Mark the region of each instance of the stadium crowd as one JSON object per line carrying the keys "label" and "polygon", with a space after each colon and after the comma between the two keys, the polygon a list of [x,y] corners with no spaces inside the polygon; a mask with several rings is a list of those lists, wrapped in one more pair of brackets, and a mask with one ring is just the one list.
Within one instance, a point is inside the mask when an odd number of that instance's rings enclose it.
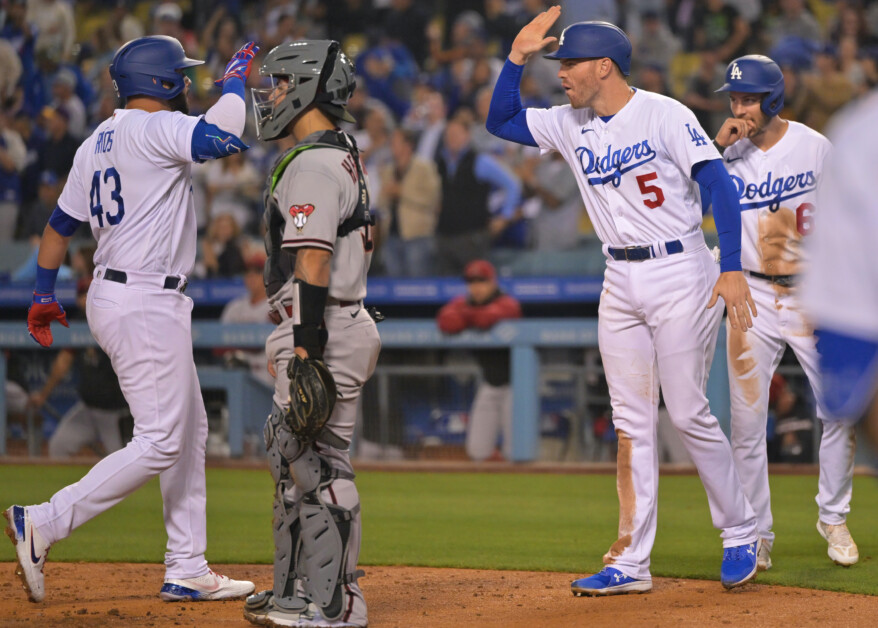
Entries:
{"label": "stadium crowd", "polygon": [[[517,30],[553,2],[541,0],[265,0],[260,2],[187,0],[178,3],[125,0],[2,0],[0,23],[0,242],[37,240],[56,203],[79,142],[118,105],[107,67],[118,46],[143,34],[166,34],[179,39],[190,56],[207,62],[192,69],[192,113],[204,112],[220,95],[212,80],[221,75],[226,60],[247,40],[258,41],[264,53],[281,42],[326,37],[337,39],[357,65],[358,87],[350,107],[358,123],[351,125],[370,175],[372,203],[380,227],[374,273],[395,276],[459,275],[467,263],[490,252],[495,261],[510,249],[547,255],[576,250],[595,242],[573,175],[558,156],[495,139],[483,127],[494,83]],[[563,0],[559,29],[575,21],[601,19],[625,28],[634,43],[632,86],[673,96],[689,106],[712,136],[728,113],[727,98],[713,91],[723,83],[723,70],[732,58],[749,53],[769,54],[784,70],[787,104],[781,115],[821,130],[834,111],[878,84],[878,2],[867,0]],[[261,249],[261,183],[273,160],[291,144],[258,142],[250,119],[244,137],[252,147],[242,155],[195,166],[193,178],[201,239],[196,277],[225,277],[245,274],[248,260]],[[527,67],[521,87],[524,106],[547,106],[566,102],[552,61],[534,58]],[[26,280],[35,261],[23,261],[11,277]],[[264,80],[254,71],[249,85],[256,88]]]}

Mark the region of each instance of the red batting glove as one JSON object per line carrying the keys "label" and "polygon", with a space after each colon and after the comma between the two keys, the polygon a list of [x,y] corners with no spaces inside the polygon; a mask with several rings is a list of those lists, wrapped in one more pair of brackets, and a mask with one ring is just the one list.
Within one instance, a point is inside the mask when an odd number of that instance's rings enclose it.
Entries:
{"label": "red batting glove", "polygon": [[47,347],[51,345],[53,341],[50,325],[52,321],[58,320],[64,327],[69,327],[65,311],[58,301],[53,293],[45,294],[39,294],[34,292],[33,301],[28,311],[28,330],[32,338],[42,346]]}
{"label": "red batting glove", "polygon": [[259,49],[255,42],[250,41],[237,51],[233,56],[226,67],[223,77],[215,81],[216,86],[222,86],[226,80],[232,77],[236,77],[241,79],[245,84],[249,76],[254,58]]}

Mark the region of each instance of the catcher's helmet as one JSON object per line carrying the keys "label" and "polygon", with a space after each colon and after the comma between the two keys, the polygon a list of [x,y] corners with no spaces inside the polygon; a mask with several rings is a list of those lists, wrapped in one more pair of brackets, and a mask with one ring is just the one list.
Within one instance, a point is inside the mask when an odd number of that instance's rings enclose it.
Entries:
{"label": "catcher's helmet", "polygon": [[609,58],[616,63],[623,75],[628,76],[630,72],[632,45],[629,39],[622,29],[610,23],[601,21],[585,21],[572,24],[565,28],[560,36],[559,47],[554,53],[543,55],[548,59],[566,59]]}
{"label": "catcher's helmet", "polygon": [[761,103],[761,110],[769,117],[777,115],[784,106],[784,78],[780,67],[769,57],[761,55],[746,55],[732,61],[726,71],[726,83],[716,91],[723,92],[759,93],[766,94]]}
{"label": "catcher's helmet", "polygon": [[276,78],[287,78],[289,82],[285,92],[278,93],[276,87],[251,90],[258,138],[265,141],[287,136],[287,125],[313,103],[331,117],[354,123],[353,117],[346,111],[346,106],[356,86],[353,63],[341,50],[338,42],[331,40],[302,40],[277,46],[267,54],[259,71],[262,76],[271,77],[273,86]]}
{"label": "catcher's helmet", "polygon": [[185,82],[182,70],[205,62],[188,58],[181,44],[177,39],[167,36],[146,36],[127,42],[117,51],[110,65],[109,70],[118,96],[123,99],[138,95],[150,96],[165,99],[172,99],[184,90]]}

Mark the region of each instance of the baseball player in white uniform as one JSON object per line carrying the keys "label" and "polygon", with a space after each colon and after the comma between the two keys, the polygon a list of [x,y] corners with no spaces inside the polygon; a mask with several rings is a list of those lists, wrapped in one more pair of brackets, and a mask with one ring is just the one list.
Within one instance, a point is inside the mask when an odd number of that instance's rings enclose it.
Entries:
{"label": "baseball player in white uniform", "polygon": [[[487,125],[494,135],[561,153],[576,174],[579,188],[608,260],[599,310],[599,344],[611,398],[614,425],[618,434],[617,483],[620,505],[619,537],[604,556],[605,568],[598,574],[571,583],[574,595],[603,595],[651,590],[650,555],[656,528],[658,471],[656,433],[660,385],[669,414],[706,488],[714,526],[721,530],[724,549],[720,579],[726,588],[739,586],[755,576],[758,537],[755,517],[734,466],[730,445],[709,409],[705,391],[722,312],[715,304],[723,297],[733,327],[747,329],[755,312],[740,267],[740,222],[737,195],[717,151],[688,108],[669,98],[629,87],[625,79],[630,69],[631,44],[624,32],[606,22],[579,22],[565,28],[553,58],[560,60],[559,78],[571,104],[543,109],[521,108],[518,84],[526,59],[555,40],[545,34],[561,13],[553,6],[520,31],[496,86]],[[719,268],[703,240],[698,182],[713,191],[722,252]]]}
{"label": "baseball player in white uniform", "polygon": [[[817,188],[831,145],[824,136],[799,123],[779,118],[784,99],[783,71],[768,56],[750,55],[733,60],[726,70],[726,82],[718,91],[728,91],[733,117],[725,121],[715,141],[724,148],[724,162],[736,185],[742,209],[742,265],[760,315],[747,333],[727,327],[727,349],[732,415],[732,444],[736,462],[747,496],[756,512],[761,543],[758,559],[759,570],[771,569],[771,551],[774,540],[767,464],[766,429],[770,381],[788,344],[793,349],[819,400],[820,383],[816,339],[799,303],[798,279],[803,266],[802,238],[812,233],[817,202]],[[851,426],[836,422],[824,422],[819,455],[818,531],[828,542],[828,556],[839,565],[850,566],[858,561],[858,550],[845,524],[851,498],[854,457],[854,435]],[[817,402],[817,417],[825,419],[823,405]]]}
{"label": "baseball player in white uniform", "polygon": [[205,454],[208,424],[192,354],[191,319],[192,301],[183,294],[196,254],[196,223],[190,177],[191,163],[224,156],[247,148],[238,138],[245,125],[244,84],[257,48],[251,41],[234,55],[220,80],[224,93],[204,117],[187,116],[189,80],[182,70],[204,62],[187,58],[179,41],[167,36],[152,36],[132,40],[118,49],[109,70],[124,106],[97,127],[78,149],[69,177],[41,241],[33,302],[28,315],[28,331],[43,346],[52,345],[51,321],[67,325],[65,312],[54,296],[54,281],[72,235],[81,222],[88,222],[97,241],[94,278],[88,292],[86,311],[91,332],[110,359],[134,419],[134,440],[98,463],[78,482],[59,491],[48,502],[33,506],[13,506],[5,511],[19,563],[18,571],[31,600],[38,603],[44,596],[43,566],[50,546],[70,535],[76,528],[120,501],[159,474],[167,539],[165,580],[159,595],[164,601],[225,599],[245,596],[255,589],[251,582],[231,580],[210,570],[206,560],[206,511]]}
{"label": "baseball player in white uniform", "polygon": [[834,150],[825,168],[818,195],[817,229],[805,242],[810,261],[803,284],[803,303],[815,325],[823,386],[821,394],[827,421],[840,421],[852,425],[865,416],[865,431],[874,447],[878,447],[878,316],[878,266],[868,259],[878,237],[878,209],[874,192],[874,170],[878,155],[878,92],[873,92],[848,107],[832,121],[828,134],[834,145]]}
{"label": "baseball player in white uniform", "polygon": [[[290,135],[298,142],[277,160],[267,180],[264,218],[268,258],[264,275],[271,314],[278,327],[267,339],[266,348],[275,386],[273,409],[265,427],[265,441],[275,488],[273,527],[275,547],[273,588],[248,597],[243,615],[255,624],[277,626],[367,626],[367,607],[357,580],[364,573],[357,568],[361,537],[360,502],[349,452],[361,389],[376,366],[381,343],[374,320],[362,305],[372,253],[372,223],[365,174],[354,138],[336,128],[340,121],[354,122],[345,107],[355,88],[354,67],[334,40],[308,40],[278,45],[265,57],[259,73],[271,79],[273,87],[252,90],[259,138],[267,141]],[[297,438],[290,429],[291,397],[288,367],[296,357],[325,362],[339,392],[333,411],[314,441]]]}

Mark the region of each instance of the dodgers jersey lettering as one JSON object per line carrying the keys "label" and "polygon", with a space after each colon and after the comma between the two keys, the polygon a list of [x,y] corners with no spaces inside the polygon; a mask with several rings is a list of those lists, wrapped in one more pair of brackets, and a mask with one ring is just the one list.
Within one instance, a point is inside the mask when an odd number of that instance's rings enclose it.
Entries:
{"label": "dodgers jersey lettering", "polygon": [[597,235],[603,243],[616,246],[640,245],[676,239],[700,229],[702,218],[698,185],[691,178],[691,166],[703,161],[718,159],[720,155],[689,109],[672,98],[637,89],[629,102],[606,123],[589,108],[575,109],[568,105],[546,109],[527,108],[527,126],[540,148],[557,150],[572,168]]}
{"label": "dodgers jersey lettering", "polygon": [[738,192],[742,213],[742,268],[769,275],[786,275],[797,274],[803,261],[802,238],[812,232],[818,183],[822,175],[823,165],[831,150],[831,144],[824,136],[802,124],[790,121],[784,135],[779,142],[766,151],[759,149],[747,137],[740,140],[725,150],[724,161]]}
{"label": "dodgers jersey lettering", "polygon": [[[341,300],[357,301],[366,297],[366,279],[371,260],[373,247],[371,227],[363,226],[342,237],[337,237],[338,226],[353,214],[359,201],[358,173],[350,152],[326,147],[303,151],[290,163],[274,191],[274,199],[286,222],[283,234],[283,248],[316,247],[332,252],[332,264],[329,285],[329,296]],[[312,144],[319,134],[305,137],[300,144]]]}
{"label": "dodgers jersey lettering", "polygon": [[136,109],[118,109],[80,145],[58,204],[65,213],[82,222],[89,222],[97,244],[94,263],[115,269],[170,274],[189,274],[194,266],[196,253],[196,223],[191,185],[192,141],[193,129],[201,118],[177,112],[163,111],[150,113]]}

